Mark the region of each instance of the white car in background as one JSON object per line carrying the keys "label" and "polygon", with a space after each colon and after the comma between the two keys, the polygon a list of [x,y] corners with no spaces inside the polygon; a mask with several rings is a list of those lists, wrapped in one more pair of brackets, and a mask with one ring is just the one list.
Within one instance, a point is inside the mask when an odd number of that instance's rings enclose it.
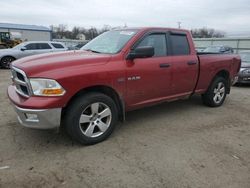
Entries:
{"label": "white car in background", "polygon": [[11,64],[11,62],[17,59],[19,59],[23,57],[39,54],[46,53],[64,51],[68,50],[68,49],[64,44],[60,42],[46,41],[30,41],[28,42],[24,42],[12,48],[8,49],[1,49],[0,52],[0,67],[5,68],[9,68]]}

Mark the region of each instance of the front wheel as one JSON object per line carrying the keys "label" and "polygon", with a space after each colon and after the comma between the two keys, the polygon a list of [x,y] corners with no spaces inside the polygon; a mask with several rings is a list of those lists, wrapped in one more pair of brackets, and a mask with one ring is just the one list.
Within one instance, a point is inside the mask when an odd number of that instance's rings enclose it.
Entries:
{"label": "front wheel", "polygon": [[1,60],[0,64],[2,68],[9,69],[11,64],[11,63],[16,59],[10,56],[5,56],[7,57],[3,57]]}
{"label": "front wheel", "polygon": [[74,100],[69,106],[66,110],[65,115],[65,119],[64,117],[63,123],[69,135],[74,139],[78,141],[83,144],[94,144],[102,141],[109,137],[114,130],[118,115],[116,104],[114,102],[110,97],[101,93],[88,93]]}
{"label": "front wheel", "polygon": [[221,77],[216,77],[208,89],[205,94],[202,95],[202,99],[204,104],[211,107],[218,107],[222,105],[223,104],[226,97],[227,91],[227,82],[225,78]]}

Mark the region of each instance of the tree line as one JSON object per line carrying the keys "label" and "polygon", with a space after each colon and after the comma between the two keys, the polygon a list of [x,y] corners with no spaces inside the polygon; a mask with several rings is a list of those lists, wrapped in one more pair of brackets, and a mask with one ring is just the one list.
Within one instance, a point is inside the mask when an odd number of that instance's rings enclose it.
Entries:
{"label": "tree line", "polygon": [[87,28],[74,26],[72,29],[68,29],[68,26],[64,24],[59,24],[58,26],[52,25],[50,27],[52,31],[52,38],[55,39],[79,39],[80,34],[82,34],[84,35],[86,40],[90,40],[103,33],[112,29],[113,29],[112,27],[108,25],[104,25],[101,29],[97,29],[96,27]]}
{"label": "tree line", "polygon": [[205,28],[193,29],[192,28],[191,33],[193,37],[194,38],[221,38],[225,37],[225,35],[226,33],[222,31],[214,30],[216,29],[209,28],[203,27]]}
{"label": "tree line", "polygon": [[[52,32],[52,38],[55,39],[64,39],[62,38],[71,39],[79,39],[80,34],[82,34],[84,35],[86,40],[90,40],[103,33],[104,32],[115,29],[108,25],[104,25],[101,29],[99,29],[95,27],[87,28],[74,26],[72,29],[68,29],[67,25],[61,24],[57,26],[52,25],[51,27],[50,25]],[[193,38],[220,38],[225,37],[226,32],[216,30],[211,28],[209,28],[203,27],[205,28],[192,29],[191,32]],[[119,26],[115,28],[124,28]]]}

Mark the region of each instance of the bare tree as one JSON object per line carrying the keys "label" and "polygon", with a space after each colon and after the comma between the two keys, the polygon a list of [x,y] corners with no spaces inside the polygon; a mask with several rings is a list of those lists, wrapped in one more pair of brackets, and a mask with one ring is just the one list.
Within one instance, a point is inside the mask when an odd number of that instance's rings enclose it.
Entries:
{"label": "bare tree", "polygon": [[76,27],[73,27],[71,34],[72,34],[71,38],[76,39],[77,37],[80,33],[80,28],[75,26]]}
{"label": "bare tree", "polygon": [[112,28],[110,25],[104,25],[102,29],[101,29],[99,33],[100,33],[100,34],[113,29]]}
{"label": "bare tree", "polygon": [[196,29],[192,29],[191,32],[193,37],[196,38],[220,38],[225,37],[225,32],[216,30],[211,28],[209,28],[203,27],[205,28]]}
{"label": "bare tree", "polygon": [[86,38],[86,40],[90,40],[94,38],[100,34],[113,29],[110,25],[105,25],[100,29],[94,28],[96,27],[92,27],[88,29],[87,29],[83,27],[79,27],[75,26],[70,31],[67,26],[68,25],[62,24],[57,25],[59,26],[53,25],[50,26],[50,27],[52,31],[52,38],[63,39],[61,38],[73,39],[77,39],[77,36],[80,34],[84,34]]}

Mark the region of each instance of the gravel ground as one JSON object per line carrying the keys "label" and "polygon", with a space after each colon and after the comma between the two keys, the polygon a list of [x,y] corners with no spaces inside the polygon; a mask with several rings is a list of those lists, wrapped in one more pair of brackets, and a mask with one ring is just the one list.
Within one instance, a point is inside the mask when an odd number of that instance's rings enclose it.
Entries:
{"label": "gravel ground", "polygon": [[222,108],[211,108],[203,106],[199,96],[194,96],[190,100],[173,102],[127,113],[127,121],[118,125],[115,131],[107,141],[91,146],[82,146],[74,142],[63,133],[56,134],[52,131],[44,131],[27,129],[19,125],[16,119],[16,115],[9,102],[6,95],[7,85],[11,83],[9,70],[0,70],[0,181],[0,187],[111,187],[190,187],[194,188],[201,187],[250,188],[250,86],[233,87],[231,92]]}

